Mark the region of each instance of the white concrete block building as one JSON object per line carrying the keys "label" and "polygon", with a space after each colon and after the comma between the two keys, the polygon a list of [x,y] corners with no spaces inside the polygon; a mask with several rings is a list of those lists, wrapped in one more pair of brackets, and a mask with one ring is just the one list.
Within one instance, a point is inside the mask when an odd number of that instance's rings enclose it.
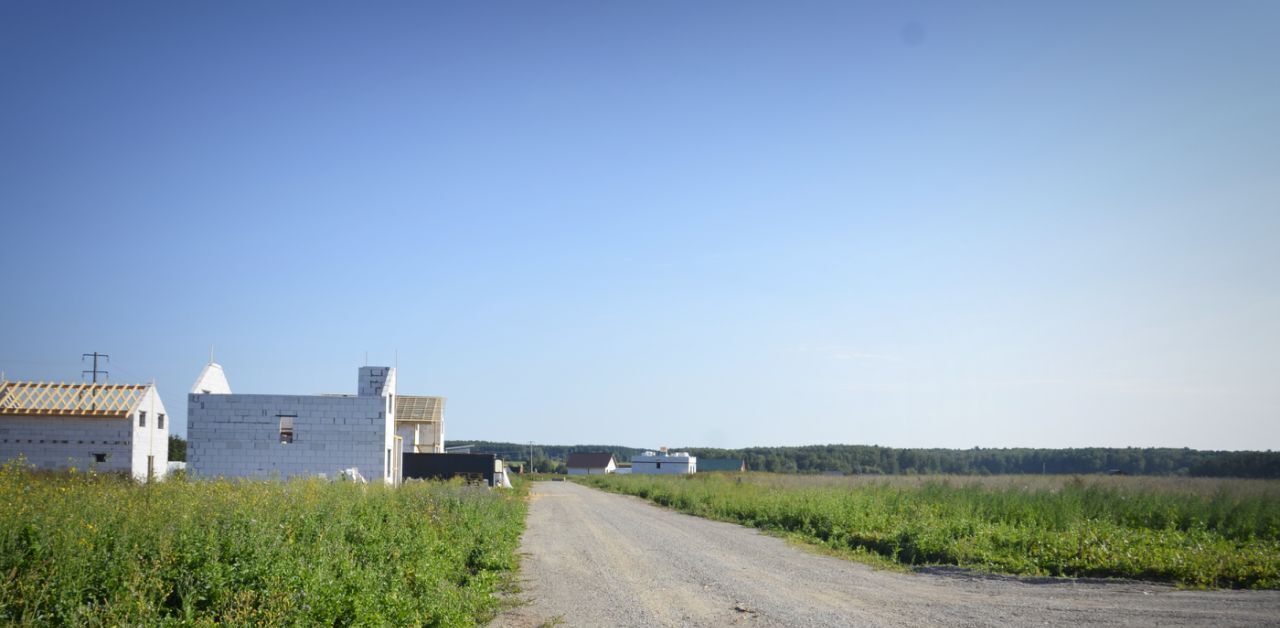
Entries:
{"label": "white concrete block building", "polygon": [[686,452],[668,452],[664,449],[658,452],[647,451],[642,455],[631,457],[631,474],[687,474],[696,473],[697,458]]}
{"label": "white concrete block building", "polygon": [[188,395],[188,468],[194,477],[283,477],[313,475],[337,477],[346,469],[355,468],[365,479],[396,483],[400,481],[402,452],[439,452],[443,450],[443,398],[396,395],[396,369],[388,367],[360,367],[356,395],[289,395],[233,394],[220,365],[208,364]]}
{"label": "white concrete block building", "polygon": [[164,478],[168,472],[169,418],[154,385],[62,383],[18,381],[0,381],[0,459],[8,461],[23,455],[31,464],[44,469],[76,468],[112,472],[126,472],[139,481]]}

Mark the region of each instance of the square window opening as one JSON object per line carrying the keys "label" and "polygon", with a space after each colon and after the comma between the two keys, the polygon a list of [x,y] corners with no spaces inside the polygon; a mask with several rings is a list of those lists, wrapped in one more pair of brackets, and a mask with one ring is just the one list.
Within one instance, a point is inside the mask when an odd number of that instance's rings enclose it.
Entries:
{"label": "square window opening", "polygon": [[294,429],[294,425],[295,415],[279,415],[279,442],[283,444],[293,443],[295,438]]}

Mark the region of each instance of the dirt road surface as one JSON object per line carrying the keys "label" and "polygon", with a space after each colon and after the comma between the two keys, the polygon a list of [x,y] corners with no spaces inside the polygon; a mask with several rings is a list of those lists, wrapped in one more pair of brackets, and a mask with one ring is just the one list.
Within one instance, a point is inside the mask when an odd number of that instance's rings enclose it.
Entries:
{"label": "dirt road surface", "polygon": [[1280,591],[1185,591],[1150,583],[1007,578],[984,576],[958,570],[948,574],[907,574],[872,569],[867,565],[815,554],[782,540],[737,525],[701,519],[656,507],[636,498],[610,494],[566,482],[544,482],[533,486],[527,532],[522,540],[522,597],[529,602],[500,615],[491,625],[499,627],[566,626],[1011,626],[1255,626],[1280,625]]}

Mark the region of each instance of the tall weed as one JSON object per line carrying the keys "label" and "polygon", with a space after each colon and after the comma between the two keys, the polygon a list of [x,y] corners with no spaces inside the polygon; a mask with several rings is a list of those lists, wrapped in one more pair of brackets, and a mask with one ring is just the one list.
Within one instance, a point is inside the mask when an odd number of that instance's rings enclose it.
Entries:
{"label": "tall weed", "polygon": [[310,480],[272,481],[171,481],[148,485],[91,473],[39,474],[10,463],[0,470],[0,623],[94,625],[193,623],[344,625],[473,625],[495,611],[497,585],[517,566],[515,552],[524,517],[524,502],[513,494],[456,484],[410,482],[401,488]]}

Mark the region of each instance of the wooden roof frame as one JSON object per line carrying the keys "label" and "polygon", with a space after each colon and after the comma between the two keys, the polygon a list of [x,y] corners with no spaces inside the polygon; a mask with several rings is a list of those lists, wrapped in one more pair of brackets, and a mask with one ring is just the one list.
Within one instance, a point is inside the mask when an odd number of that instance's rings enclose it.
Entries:
{"label": "wooden roof frame", "polygon": [[13,381],[0,381],[0,416],[63,416],[97,418],[126,418],[134,412],[152,384],[113,384]]}
{"label": "wooden roof frame", "polygon": [[442,423],[446,397],[429,396],[395,395],[395,421],[410,423]]}

